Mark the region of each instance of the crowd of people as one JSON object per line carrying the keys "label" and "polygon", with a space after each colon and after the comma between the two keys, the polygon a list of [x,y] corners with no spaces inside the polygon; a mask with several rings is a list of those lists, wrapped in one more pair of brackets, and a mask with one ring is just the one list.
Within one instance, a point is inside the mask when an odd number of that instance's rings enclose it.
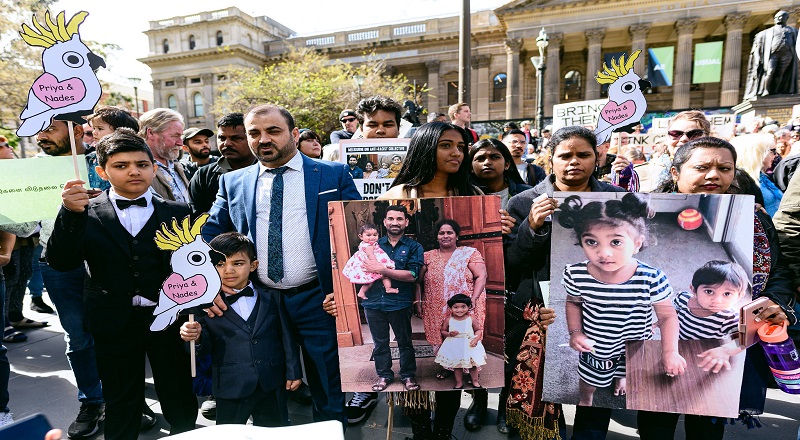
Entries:
{"label": "crowd of people", "polygon": [[[353,178],[395,177],[382,199],[484,195],[500,196],[506,271],[506,382],[500,393],[497,428],[502,433],[518,432],[524,440],[568,438],[561,405],[542,400],[544,352],[548,324],[566,318],[545,307],[539,282],[550,280],[551,223],[545,220],[559,208],[553,192],[667,192],[693,194],[750,194],[756,197],[753,296],[768,298],[759,319],[792,325],[792,336],[799,340],[797,296],[800,275],[800,178],[793,178],[800,155],[800,125],[753,124],[731,140],[716,138],[703,111],[683,111],[670,120],[665,143],[646,154],[622,132],[600,146],[589,127],[565,127],[538,138],[529,125],[508,128],[499,138],[481,138],[470,126],[471,114],[466,102],[452,105],[447,115],[435,114],[413,133],[406,156],[391,157],[382,176],[382,165],[333,162],[340,139],[397,138],[400,132],[402,107],[389,97],[373,96],[340,113],[341,130],[332,133],[329,148],[314,131],[297,126],[288,110],[271,104],[221,116],[216,129],[186,128],[181,114],[168,109],[153,109],[135,119],[124,109],[103,106],[70,133],[66,121],[56,120],[36,137],[43,156],[69,156],[71,139],[86,158],[89,179],[66,182],[56,219],[0,227],[0,292],[7,344],[25,339],[24,329],[48,325],[22,316],[22,301],[27,288],[31,293],[31,308],[43,313],[57,313],[66,334],[66,352],[77,383],[80,412],[68,430],[70,439],[93,436],[103,418],[106,439],[133,439],[157,422],[144,400],[145,356],[149,359],[161,408],[173,434],[195,429],[198,396],[207,396],[200,413],[221,423],[252,423],[262,426],[288,426],[287,397],[311,403],[314,420],[338,420],[344,425],[360,423],[379,405],[379,395],[394,378],[389,347],[390,327],[400,348],[400,378],[406,390],[391,397],[402,404],[416,440],[450,438],[463,391],[419,391],[407,316],[422,316],[429,344],[439,350],[440,379],[452,378],[457,389],[467,380],[452,358],[453,332],[469,333],[477,348],[483,333],[480,311],[485,307],[485,264],[476,249],[458,245],[459,224],[445,221],[435,225],[439,248],[424,253],[403,237],[409,218],[402,206],[390,208],[384,221],[387,236],[379,239],[377,226],[367,225],[359,231],[365,253],[356,273],[368,276],[361,302],[373,337],[377,380],[371,393],[353,393],[348,400],[341,388],[332,275],[328,201],[360,200]],[[222,256],[213,262],[222,280],[222,291],[197,322],[180,321],[161,333],[148,330],[162,282],[173,270],[153,239],[160,222],[191,216],[201,227],[186,234],[201,235]],[[765,410],[765,388],[771,386],[761,347],[748,348],[739,419],[747,423]],[[605,438],[612,410],[590,406],[592,380],[586,375],[587,386],[572,429],[573,439]],[[679,414],[638,412],[639,434],[646,439],[673,438]],[[488,396],[474,367],[470,368],[472,403],[463,419],[467,430],[480,430],[487,416]],[[721,440],[725,427],[724,419],[694,415],[685,417],[686,431]],[[3,424],[11,421],[8,390],[9,366],[5,346],[0,351],[0,409]],[[442,265],[457,256],[460,287],[442,280]],[[197,379],[189,376],[188,342],[193,340],[200,359]],[[392,268],[375,257],[398,252],[416,256],[393,261]],[[13,158],[7,140],[0,138],[0,158]],[[442,322],[441,309],[450,308],[450,318]],[[219,156],[209,147],[215,135]],[[41,298],[45,288],[54,307]]]}

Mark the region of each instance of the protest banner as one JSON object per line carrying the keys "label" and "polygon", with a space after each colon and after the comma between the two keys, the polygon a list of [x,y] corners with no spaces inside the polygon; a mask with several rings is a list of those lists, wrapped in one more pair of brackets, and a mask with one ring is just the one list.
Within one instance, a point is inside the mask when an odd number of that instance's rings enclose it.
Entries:
{"label": "protest banner", "polygon": [[596,100],[584,101],[553,105],[553,113],[552,132],[567,126],[589,126],[596,127],[600,111],[607,103],[608,99],[600,99]]}
{"label": "protest banner", "polygon": [[[553,246],[551,257],[550,307],[561,317],[548,327],[543,395],[543,400],[580,405],[726,417],[736,417],[739,412],[739,399],[745,356],[734,335],[738,328],[740,307],[751,301],[750,280],[753,273],[753,196],[713,195],[605,193],[554,193],[560,207],[552,216],[552,243],[577,243],[577,246]],[[697,296],[701,286],[720,274],[732,283],[725,301],[711,304],[706,297]],[[703,371],[703,358],[715,359],[723,349],[730,369]],[[680,358],[662,355],[662,350],[676,347]],[[690,259],[676,259],[674,255],[693,255]]]}
{"label": "protest banner", "polygon": [[[329,202],[335,302],[338,306],[337,326],[342,387],[343,391],[380,391],[372,388],[380,378],[415,376],[422,391],[450,390],[461,381],[463,388],[468,389],[466,368],[472,377],[472,387],[490,388],[503,386],[504,308],[504,281],[503,248],[499,210],[500,198],[496,196]],[[418,283],[383,277],[365,269],[370,253],[377,263],[391,269],[400,276],[408,270],[419,271]],[[471,302],[469,313],[460,316],[457,301]],[[403,385],[390,380],[385,391],[403,391]],[[389,325],[389,319],[396,338],[389,339]],[[450,329],[449,336],[443,336],[444,329]],[[454,334],[453,327],[464,326]],[[398,240],[394,246],[389,240]]]}
{"label": "protest banner", "polygon": [[341,140],[340,145],[340,161],[350,166],[350,173],[353,177],[358,190],[364,200],[370,200],[375,199],[388,190],[401,167],[409,146],[410,138],[395,138],[383,139],[359,139]]}
{"label": "protest banner", "polygon": [[[3,178],[0,184],[0,224],[19,223],[55,218],[62,203],[61,194],[64,183],[75,178],[71,156],[58,156],[29,159],[0,160],[0,174]],[[79,155],[77,162],[81,180],[88,182],[88,177],[84,155]]]}

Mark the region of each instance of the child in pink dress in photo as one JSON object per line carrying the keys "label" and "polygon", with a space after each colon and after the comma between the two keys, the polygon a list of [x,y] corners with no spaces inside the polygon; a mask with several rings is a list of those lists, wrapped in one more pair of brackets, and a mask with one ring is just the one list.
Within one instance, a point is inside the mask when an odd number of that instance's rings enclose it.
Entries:
{"label": "child in pink dress in photo", "polygon": [[370,224],[360,226],[358,236],[361,241],[359,245],[359,249],[347,262],[341,273],[353,283],[361,285],[357,296],[363,299],[367,299],[367,292],[375,281],[381,280],[384,286],[386,293],[394,294],[399,293],[399,289],[391,286],[391,280],[379,274],[366,271],[363,264],[368,261],[376,261],[382,264],[389,269],[395,269],[394,261],[378,246],[379,235],[377,226]]}

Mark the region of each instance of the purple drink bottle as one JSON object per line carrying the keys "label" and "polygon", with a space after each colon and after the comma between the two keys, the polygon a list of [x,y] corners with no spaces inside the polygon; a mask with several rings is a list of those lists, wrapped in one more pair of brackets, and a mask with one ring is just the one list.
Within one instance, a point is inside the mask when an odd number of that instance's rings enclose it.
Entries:
{"label": "purple drink bottle", "polygon": [[784,321],[784,325],[767,324],[760,327],[758,333],[768,364],[777,383],[781,390],[787,393],[794,394],[800,394],[800,356],[791,338],[789,338],[787,331],[788,323]]}

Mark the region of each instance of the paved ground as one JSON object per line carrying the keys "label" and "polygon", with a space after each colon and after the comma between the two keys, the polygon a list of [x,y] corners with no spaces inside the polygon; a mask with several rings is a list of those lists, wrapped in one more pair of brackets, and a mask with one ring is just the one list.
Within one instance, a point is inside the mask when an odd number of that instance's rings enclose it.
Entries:
{"label": "paved ground", "polygon": [[[8,344],[12,373],[9,387],[11,399],[10,406],[16,419],[39,412],[44,413],[52,425],[65,430],[77,414],[79,406],[76,395],[75,380],[64,354],[65,342],[56,316],[39,314],[29,311],[26,301],[25,315],[36,320],[49,320],[52,325],[45,329],[25,331],[29,337],[26,343]],[[800,396],[786,394],[770,389],[768,396],[767,413],[760,417],[764,428],[749,431],[741,426],[730,427],[726,433],[725,439],[772,440],[798,440],[798,429],[800,425]],[[347,440],[366,439],[374,440],[388,438],[386,433],[388,408],[383,399],[370,418],[358,425],[349,427],[346,434]],[[490,409],[485,426],[476,433],[467,432],[463,425],[463,416],[472,399],[465,392],[462,397],[462,409],[456,421],[454,437],[458,439],[502,439],[506,437],[497,432],[494,426],[496,410]],[[608,440],[623,440],[637,438],[635,427],[635,416],[629,412],[621,412],[612,419]],[[311,408],[290,402],[290,412],[294,424],[311,422]],[[412,435],[408,421],[397,412],[394,422],[393,438],[401,440]],[[141,435],[140,439],[158,439],[167,436],[166,426],[162,420],[156,428]],[[152,379],[148,377],[147,402],[160,415],[160,410],[152,384]],[[491,391],[489,399],[490,408],[496,408],[498,395]],[[573,407],[567,407],[565,411],[570,425],[574,416]],[[198,415],[198,425],[207,426],[214,423]],[[102,431],[93,438],[103,439]],[[682,432],[677,438],[683,438]]]}

